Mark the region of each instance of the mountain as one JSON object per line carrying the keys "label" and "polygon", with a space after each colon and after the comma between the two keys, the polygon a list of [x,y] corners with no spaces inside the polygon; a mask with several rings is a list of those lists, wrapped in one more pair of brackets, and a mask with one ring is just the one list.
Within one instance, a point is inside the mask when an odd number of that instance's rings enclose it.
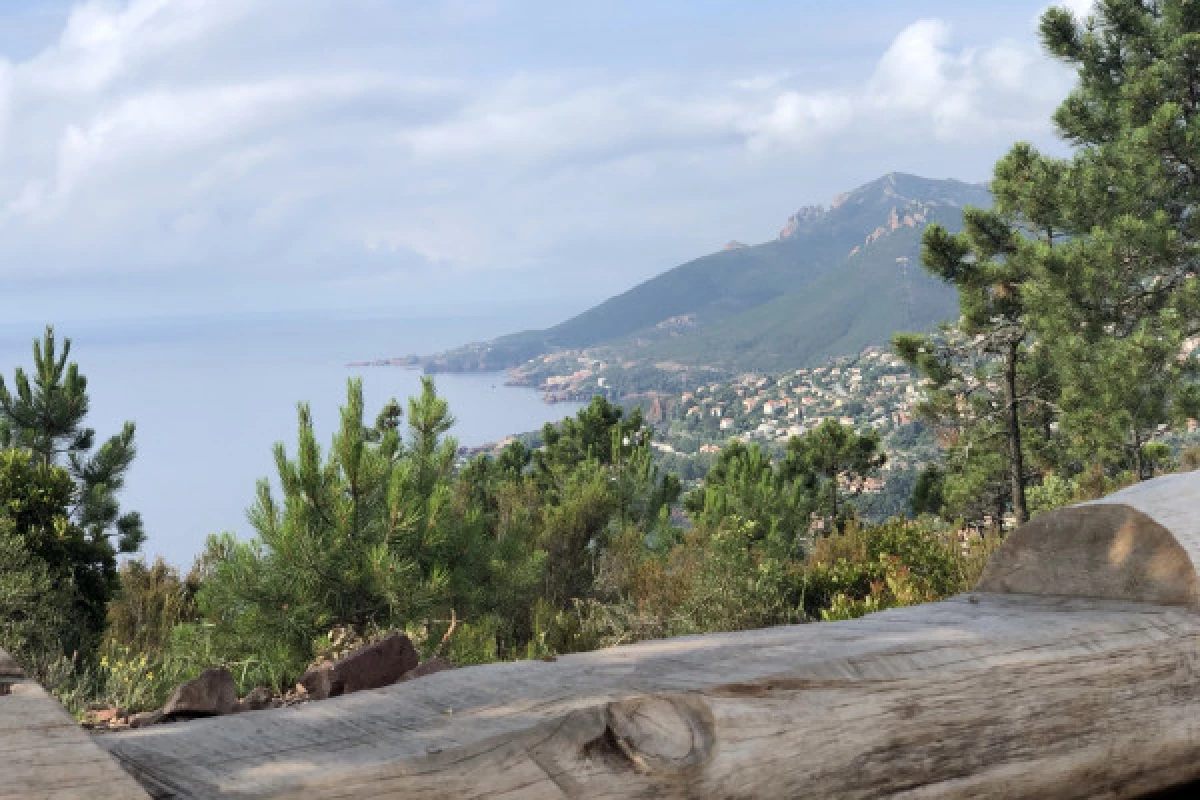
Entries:
{"label": "mountain", "polygon": [[928,276],[918,262],[923,227],[934,221],[958,230],[964,205],[991,206],[991,196],[984,185],[892,173],[836,198],[829,206],[806,206],[788,219],[776,239],[750,247],[733,241],[719,251],[684,263],[547,330],[523,332],[460,348],[423,361],[429,370],[507,369],[549,352],[601,348],[620,354],[621,360],[715,367],[722,370],[774,371],[802,366],[886,341],[895,330],[923,329],[957,314],[954,291]]}

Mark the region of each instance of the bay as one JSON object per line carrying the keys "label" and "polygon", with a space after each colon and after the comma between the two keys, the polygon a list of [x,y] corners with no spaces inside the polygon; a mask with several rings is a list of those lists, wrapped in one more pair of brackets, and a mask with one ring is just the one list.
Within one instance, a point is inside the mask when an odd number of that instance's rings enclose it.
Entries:
{"label": "bay", "polygon": [[[96,429],[98,442],[119,430],[124,419],[136,422],[138,454],[122,494],[122,508],[142,512],[148,536],[143,553],[150,558],[159,555],[186,570],[210,534],[229,530],[244,538],[253,534],[244,514],[254,498],[257,479],[274,476],[273,443],[283,441],[291,454],[295,449],[298,402],[309,403],[320,442],[327,447],[345,400],[347,378],[361,377],[370,421],[390,397],[405,401],[420,390],[420,371],[397,367],[346,367],[350,361],[429,353],[514,330],[514,320],[500,318],[422,319],[379,316],[275,314],[77,322],[57,325],[57,335],[72,338],[71,358],[86,376],[92,405],[87,424]],[[457,423],[451,433],[463,446],[474,446],[537,428],[578,411],[579,404],[545,404],[535,390],[503,386],[504,374],[436,375],[437,390],[447,399]],[[32,340],[41,335],[41,325],[0,324],[0,367],[10,388],[15,366],[32,367]]]}

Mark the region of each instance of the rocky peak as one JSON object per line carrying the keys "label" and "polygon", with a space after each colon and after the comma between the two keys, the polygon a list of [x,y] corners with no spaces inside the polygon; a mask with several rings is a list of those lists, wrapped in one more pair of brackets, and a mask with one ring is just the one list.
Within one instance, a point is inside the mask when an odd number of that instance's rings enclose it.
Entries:
{"label": "rocky peak", "polygon": [[803,207],[790,217],[780,231],[778,238],[784,240],[794,237],[802,224],[812,220],[818,219],[826,214],[827,210],[823,205],[812,205]]}
{"label": "rocky peak", "polygon": [[930,221],[933,210],[937,203],[932,202],[911,201],[900,207],[893,206],[890,210],[884,223],[868,234],[863,244],[852,249],[850,255],[856,255],[863,246],[869,245],[886,235],[902,228],[915,228],[922,227]]}

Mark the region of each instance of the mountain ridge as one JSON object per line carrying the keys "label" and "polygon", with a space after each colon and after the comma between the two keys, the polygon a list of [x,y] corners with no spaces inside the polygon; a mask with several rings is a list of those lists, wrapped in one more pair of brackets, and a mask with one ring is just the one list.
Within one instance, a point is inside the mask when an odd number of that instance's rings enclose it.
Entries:
{"label": "mountain ridge", "polygon": [[931,221],[959,229],[964,205],[991,205],[987,187],[955,180],[937,180],[895,171],[836,197],[829,205],[806,205],[788,217],[776,238],[753,246],[731,242],[718,251],[684,262],[547,329],[520,332],[422,359],[427,371],[508,370],[548,353],[599,348],[621,352],[622,360],[662,360],[699,366],[740,367],[764,370],[802,366],[814,358],[845,354],[844,348],[879,343],[897,329],[921,329],[955,314],[954,293],[919,268],[920,234]]}

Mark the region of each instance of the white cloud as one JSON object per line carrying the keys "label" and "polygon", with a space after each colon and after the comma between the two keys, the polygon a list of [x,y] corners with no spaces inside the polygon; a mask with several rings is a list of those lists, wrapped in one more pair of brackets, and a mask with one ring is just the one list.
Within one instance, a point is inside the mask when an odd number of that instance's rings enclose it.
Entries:
{"label": "white cloud", "polygon": [[1040,57],[1032,45],[1022,46],[1010,41],[999,41],[983,47],[953,48],[952,27],[939,18],[916,21],[901,31],[880,57],[870,78],[860,85],[843,87],[838,91],[806,93],[785,90],[777,95],[772,110],[749,124],[754,143],[795,141],[810,142],[815,137],[828,137],[860,127],[906,133],[905,138],[931,137],[938,140],[966,140],[991,130],[1033,132],[1043,127],[1054,104],[1065,94],[1068,84],[1066,71]]}
{"label": "white cloud", "polygon": [[470,68],[480,42],[455,39],[502,22],[515,12],[499,0],[450,0],[435,13],[407,16],[402,4],[382,17],[385,6],[308,0],[136,0],[80,3],[68,15],[58,38],[30,57],[0,62],[0,281],[50,274],[111,276],[159,273],[184,286],[219,280],[257,286],[267,298],[282,283],[319,301],[327,287],[368,285],[440,271],[529,269],[570,279],[562,264],[578,265],[592,284],[614,288],[696,252],[697,243],[766,235],[793,206],[898,168],[948,174],[963,164],[985,164],[1008,140],[1046,135],[1050,111],[1067,88],[1062,69],[1038,55],[1034,41],[958,44],[948,22],[923,19],[904,28],[872,59],[840,72],[797,71],[782,63],[659,64],[639,67],[613,63],[584,68],[509,62]]}
{"label": "white cloud", "polygon": [[1096,0],[1061,0],[1061,2],[1056,4],[1068,8],[1078,18],[1083,19],[1095,12]]}
{"label": "white cloud", "polygon": [[65,93],[98,91],[136,70],[149,60],[201,41],[237,19],[251,5],[235,0],[134,0],[123,6],[92,0],[73,7],[59,40],[22,67],[33,88]]}

